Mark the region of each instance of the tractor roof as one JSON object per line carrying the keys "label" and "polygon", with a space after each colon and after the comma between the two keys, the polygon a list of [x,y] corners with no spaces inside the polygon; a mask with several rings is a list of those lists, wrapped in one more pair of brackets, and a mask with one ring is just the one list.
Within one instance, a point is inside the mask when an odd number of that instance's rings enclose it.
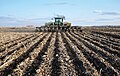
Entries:
{"label": "tractor roof", "polygon": [[57,16],[53,18],[57,19],[65,19],[65,16],[57,15]]}

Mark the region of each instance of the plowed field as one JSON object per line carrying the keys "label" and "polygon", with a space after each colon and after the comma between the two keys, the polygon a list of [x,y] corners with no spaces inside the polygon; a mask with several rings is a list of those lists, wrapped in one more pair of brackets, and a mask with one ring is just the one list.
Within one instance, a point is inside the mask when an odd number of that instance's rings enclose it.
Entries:
{"label": "plowed field", "polygon": [[0,76],[120,76],[120,35],[119,33],[99,32],[79,32],[73,31],[75,32],[47,32],[27,33],[18,33],[14,32],[0,33]]}

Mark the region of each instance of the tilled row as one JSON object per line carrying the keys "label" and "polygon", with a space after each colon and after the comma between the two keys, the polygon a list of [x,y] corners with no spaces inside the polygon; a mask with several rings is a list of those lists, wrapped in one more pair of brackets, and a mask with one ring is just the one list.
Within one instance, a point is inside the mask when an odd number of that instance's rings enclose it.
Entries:
{"label": "tilled row", "polygon": [[70,53],[67,52],[69,51],[68,48],[65,46],[67,45],[66,42],[64,42],[63,34],[62,36],[61,33],[58,33],[58,35],[59,39],[58,37],[59,43],[58,41],[59,45],[59,47],[60,53],[59,51],[60,56],[59,57],[60,63],[61,67],[60,65],[61,71],[61,76],[76,76],[77,75],[75,69],[75,67],[73,63],[73,58],[70,54]]}
{"label": "tilled row", "polygon": [[51,69],[52,63],[52,61],[54,57],[53,58],[54,52],[55,51],[53,51],[55,47],[54,44],[55,46],[56,34],[55,32],[52,36],[51,40],[49,40],[50,42],[47,47],[48,47],[46,52],[45,52],[43,56],[43,60],[41,64],[36,71],[36,76],[50,76],[51,72],[52,67]]}

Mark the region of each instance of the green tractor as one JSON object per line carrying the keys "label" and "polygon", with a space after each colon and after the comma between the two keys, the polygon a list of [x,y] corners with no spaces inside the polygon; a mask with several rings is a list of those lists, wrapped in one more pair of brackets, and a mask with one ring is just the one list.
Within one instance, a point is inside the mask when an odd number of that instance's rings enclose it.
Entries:
{"label": "green tractor", "polygon": [[66,31],[76,31],[74,30],[78,31],[81,30],[81,27],[75,26],[71,26],[71,23],[67,22],[63,22],[63,20],[66,18],[63,16],[56,16],[58,17],[54,17],[55,22],[54,20],[54,22],[49,22],[45,23],[45,26],[37,27],[36,26],[36,31],[47,32],[54,32],[61,31],[59,32]]}

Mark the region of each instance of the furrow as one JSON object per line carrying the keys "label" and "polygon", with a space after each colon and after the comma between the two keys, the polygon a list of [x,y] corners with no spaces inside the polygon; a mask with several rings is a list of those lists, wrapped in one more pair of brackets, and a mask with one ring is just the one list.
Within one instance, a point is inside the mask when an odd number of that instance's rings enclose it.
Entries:
{"label": "furrow", "polygon": [[58,43],[59,45],[58,40],[58,33],[57,31],[55,43],[54,45],[55,47],[53,51],[54,51],[54,55],[52,56],[54,57],[52,61],[52,66],[51,70],[52,70],[51,72],[51,76],[59,76],[61,74],[61,70],[60,66],[61,66],[59,58],[60,54],[60,50],[58,49],[59,47]]}

